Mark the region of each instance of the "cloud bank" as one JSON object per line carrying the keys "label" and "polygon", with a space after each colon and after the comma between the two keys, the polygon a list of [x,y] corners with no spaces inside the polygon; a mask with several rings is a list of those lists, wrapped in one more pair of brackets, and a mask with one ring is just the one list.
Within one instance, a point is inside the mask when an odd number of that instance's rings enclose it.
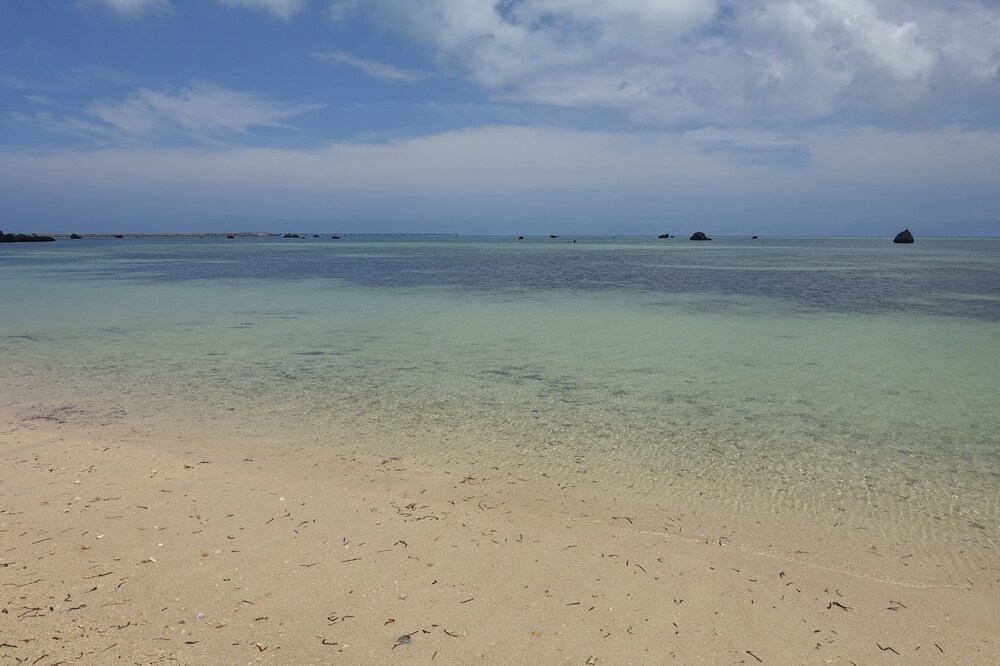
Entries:
{"label": "cloud bank", "polygon": [[147,229],[280,229],[290,224],[307,229],[524,233],[526,229],[553,229],[570,233],[679,233],[694,221],[716,234],[817,234],[824,235],[896,233],[900,218],[916,229],[936,227],[938,233],[983,233],[1000,208],[1000,194],[988,197],[1000,151],[1000,135],[951,129],[919,134],[887,132],[872,128],[814,130],[799,139],[809,154],[805,166],[788,167],[770,153],[789,149],[789,140],[764,134],[741,135],[719,130],[709,132],[626,134],[501,126],[490,126],[386,143],[335,143],[313,150],[235,148],[222,150],[124,149],[26,154],[0,153],[0,191],[12,216],[27,214],[58,222],[44,231],[72,231],[72,227],[108,230],[134,228],[139,219]]}
{"label": "cloud bank", "polygon": [[566,0],[371,0],[372,18],[434,53],[437,61],[507,101],[568,107],[596,107],[617,110],[635,122],[657,124],[739,124],[814,121],[845,111],[889,117],[953,121],[962,104],[974,103],[971,115],[988,115],[995,122],[995,112],[983,110],[999,100],[1000,9],[995,2],[969,1],[954,4],[917,0],[746,0],[742,1]]}

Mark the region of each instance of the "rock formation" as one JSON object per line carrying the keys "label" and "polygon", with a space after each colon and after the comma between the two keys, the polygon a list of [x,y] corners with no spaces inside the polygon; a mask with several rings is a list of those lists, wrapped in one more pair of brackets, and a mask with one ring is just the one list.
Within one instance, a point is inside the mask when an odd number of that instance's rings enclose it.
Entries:
{"label": "rock formation", "polygon": [[41,236],[34,234],[6,234],[0,230],[0,242],[41,242],[54,241],[55,238],[51,236]]}

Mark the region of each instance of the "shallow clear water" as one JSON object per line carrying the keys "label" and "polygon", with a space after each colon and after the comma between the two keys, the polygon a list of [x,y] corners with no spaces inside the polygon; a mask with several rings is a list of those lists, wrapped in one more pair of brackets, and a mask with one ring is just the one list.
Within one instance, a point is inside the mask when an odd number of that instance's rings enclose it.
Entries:
{"label": "shallow clear water", "polygon": [[908,247],[877,239],[718,239],[710,243],[607,238],[549,239],[266,239],[97,239],[0,247],[1,403],[32,417],[95,424],[124,422],[148,434],[181,422],[270,447],[306,442],[409,457],[427,464],[462,469],[499,469],[592,481],[653,497],[712,491],[740,513],[783,509],[801,516],[861,515],[878,529],[930,541],[961,538],[992,549],[1000,515],[1000,241],[928,239]]}

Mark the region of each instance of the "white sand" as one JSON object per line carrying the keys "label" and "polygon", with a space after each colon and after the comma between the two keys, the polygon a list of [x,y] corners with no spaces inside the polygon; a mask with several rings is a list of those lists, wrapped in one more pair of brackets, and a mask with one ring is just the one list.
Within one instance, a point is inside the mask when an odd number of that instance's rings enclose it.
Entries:
{"label": "white sand", "polygon": [[[981,567],[974,578],[936,582],[898,552],[870,569],[837,566],[836,538],[796,557],[759,547],[733,547],[734,538],[684,528],[692,508],[641,506],[607,491],[568,487],[547,479],[472,478],[412,467],[404,460],[351,460],[310,448],[268,453],[196,438],[180,443],[134,437],[107,427],[78,428],[28,419],[9,410],[0,415],[0,664],[366,664],[461,663],[572,664],[1000,664],[1000,564]],[[776,524],[729,526],[727,535],[760,529],[759,543],[773,530],[798,528]]]}

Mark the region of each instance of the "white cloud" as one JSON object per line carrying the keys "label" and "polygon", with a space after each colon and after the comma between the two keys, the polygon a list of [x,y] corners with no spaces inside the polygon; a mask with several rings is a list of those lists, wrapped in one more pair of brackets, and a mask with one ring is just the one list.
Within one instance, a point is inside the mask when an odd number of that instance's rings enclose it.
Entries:
{"label": "white cloud", "polygon": [[342,51],[313,52],[312,57],[319,61],[334,65],[347,65],[358,69],[367,75],[379,79],[395,81],[417,81],[426,77],[423,73],[412,70],[403,69],[373,60],[358,57]]}
{"label": "white cloud", "polygon": [[229,6],[241,6],[265,9],[276,16],[287,20],[295,13],[302,9],[305,4],[305,0],[216,0],[216,1]]}
{"label": "white cloud", "polygon": [[159,15],[167,13],[173,9],[170,0],[96,0],[99,4],[103,5],[121,17],[129,19],[137,19],[147,14],[154,15]]}
{"label": "white cloud", "polygon": [[120,133],[99,122],[60,113],[46,108],[29,112],[10,111],[5,117],[9,124],[15,124],[20,132],[38,132],[50,135],[59,135],[81,141],[86,145],[92,146],[97,145],[104,146],[119,145],[121,141]]}
{"label": "white cloud", "polygon": [[943,60],[951,65],[950,74],[996,86],[1000,69],[1000,14],[995,2],[987,4],[965,2],[950,6],[941,6],[936,3],[930,3],[928,8],[923,11],[925,18],[921,23],[924,38],[935,45]]}
{"label": "white cloud", "polygon": [[6,72],[0,70],[0,90],[35,90],[45,88],[43,84],[23,77]]}
{"label": "white cloud", "polygon": [[358,8],[359,0],[334,0],[330,3],[329,10],[329,15],[332,21],[341,21],[354,14]]}
{"label": "white cloud", "polygon": [[443,66],[460,73],[504,100],[560,106],[616,109],[636,121],[651,123],[747,123],[824,118],[842,112],[879,112],[902,117],[921,109],[945,106],[956,93],[969,99],[995,94],[1000,50],[1000,8],[995,1],[973,0],[946,5],[925,0],[690,0],[667,2],[654,0],[370,0],[374,19],[431,50]]}
{"label": "white cloud", "polygon": [[209,84],[199,84],[190,88],[174,93],[141,88],[123,101],[94,103],[87,109],[93,116],[129,135],[144,137],[163,133],[180,132],[195,138],[212,138],[228,132],[245,132],[256,126],[281,126],[285,120],[315,108],[307,105],[291,105],[272,102],[260,97]]}
{"label": "white cloud", "polygon": [[27,102],[34,105],[52,105],[56,102],[52,98],[43,95],[31,94],[24,94],[23,99]]}
{"label": "white cloud", "polygon": [[718,3],[714,0],[674,0],[670,2],[659,0],[618,0],[614,3],[603,0],[532,0],[527,2],[509,3],[508,15],[522,25],[538,25],[549,20],[553,21],[558,30],[567,31],[577,30],[606,39],[624,38],[635,39],[661,39],[682,34],[713,19],[718,11]]}

